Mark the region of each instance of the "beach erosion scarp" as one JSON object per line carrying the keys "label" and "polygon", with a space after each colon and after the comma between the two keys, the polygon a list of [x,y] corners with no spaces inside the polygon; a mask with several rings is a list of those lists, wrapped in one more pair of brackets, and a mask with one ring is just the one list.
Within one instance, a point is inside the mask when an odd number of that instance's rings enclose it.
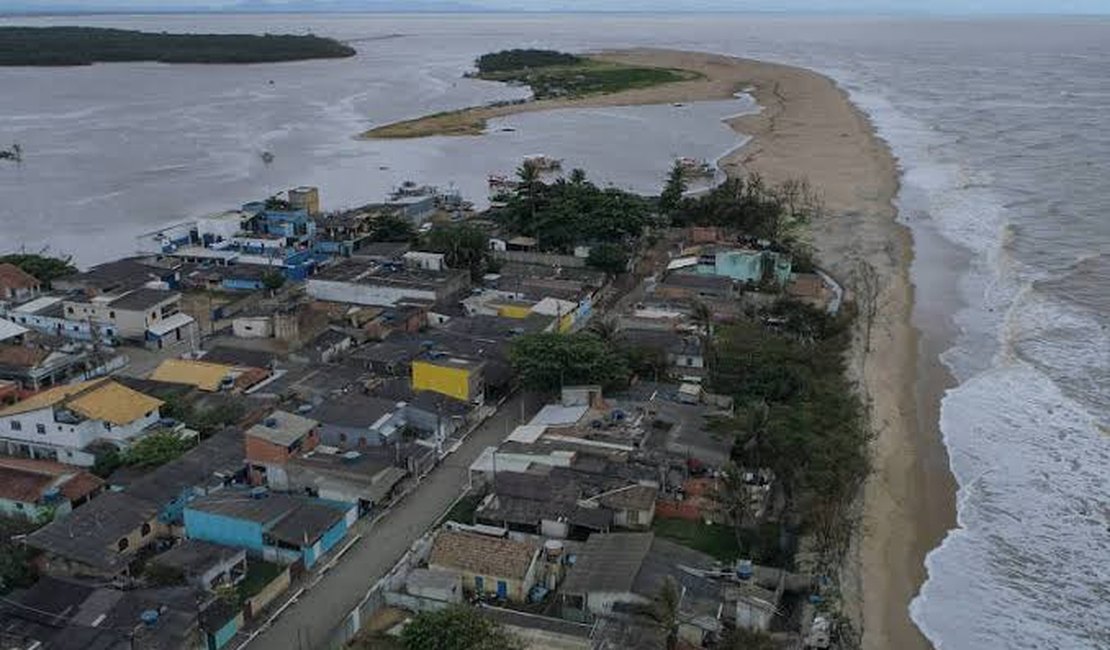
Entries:
{"label": "beach erosion scarp", "polygon": [[898,222],[894,201],[899,189],[899,166],[867,117],[831,79],[808,69],[720,55],[652,49],[597,52],[595,58],[632,65],[664,67],[698,72],[699,79],[610,94],[467,109],[386,126],[367,132],[363,137],[418,137],[428,135],[478,135],[488,119],[532,111],[725,99],[743,90],[753,94],[762,111],[727,119],[728,126],[751,139],[718,162],[727,175],[759,174],[770,183],[804,178],[823,199],[827,216],[811,224],[809,235],[821,264],[850,286],[861,262],[875,269],[880,290],[869,343],[857,336],[850,365],[867,402],[875,435],[872,451],[874,469],[859,503],[859,529],[840,579],[848,613],[862,629],[864,649],[925,649],[931,645],[909,617],[908,606],[925,579],[924,557],[955,524],[955,488],[938,428],[940,396],[951,383],[945,372],[919,355],[919,336],[912,322],[914,291],[909,269],[914,256],[910,230]]}

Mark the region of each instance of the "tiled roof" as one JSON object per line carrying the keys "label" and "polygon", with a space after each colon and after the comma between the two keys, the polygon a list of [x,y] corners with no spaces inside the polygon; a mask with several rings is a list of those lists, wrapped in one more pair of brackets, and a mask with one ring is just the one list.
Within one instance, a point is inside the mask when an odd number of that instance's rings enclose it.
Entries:
{"label": "tiled roof", "polygon": [[456,531],[442,531],[436,538],[429,560],[429,566],[460,570],[481,575],[506,577],[516,579],[523,579],[538,551],[538,546],[526,542]]}
{"label": "tiled roof", "polygon": [[36,366],[49,356],[49,352],[42,349],[16,345],[0,345],[0,365],[30,368]]}
{"label": "tiled roof", "polygon": [[[56,405],[73,395],[80,393],[93,387],[104,380],[94,380],[59,386],[40,392],[25,399],[0,411],[0,417],[24,413]],[[0,363],[2,363],[2,353],[0,353]]]}
{"label": "tiled roof", "polygon": [[653,533],[592,534],[578,555],[576,563],[569,571],[561,589],[564,593],[579,594],[602,590],[611,593],[629,593],[650,549],[653,538]]}
{"label": "tiled roof", "polygon": [[118,425],[125,425],[143,417],[148,413],[162,406],[164,402],[131,389],[113,381],[109,381],[69,400],[66,406],[90,419],[104,421]]}
{"label": "tiled roof", "polygon": [[39,286],[40,282],[33,276],[27,273],[20,268],[10,263],[2,263],[0,266],[0,286],[12,289],[30,289]]}
{"label": "tiled roof", "polygon": [[[104,485],[104,481],[92,474],[60,463],[42,460],[24,458],[0,457],[0,476],[7,477],[18,473],[48,478],[50,483],[61,481],[58,486],[62,495],[70,501],[80,499]],[[0,493],[5,492],[7,487],[7,479],[0,480]]]}
{"label": "tiled roof", "polygon": [[35,503],[39,501],[55,481],[55,477],[46,474],[23,470],[18,468],[0,467],[0,498],[5,500],[26,503]]}
{"label": "tiled roof", "polygon": [[262,439],[277,445],[287,446],[302,438],[320,424],[317,420],[303,417],[298,415],[279,410],[275,410],[267,416],[262,422],[251,427],[246,433],[249,436]]}
{"label": "tiled roof", "polygon": [[150,378],[156,381],[192,385],[202,390],[213,392],[218,390],[223,379],[233,372],[234,368],[230,366],[206,362],[180,359],[167,359],[155,369]]}

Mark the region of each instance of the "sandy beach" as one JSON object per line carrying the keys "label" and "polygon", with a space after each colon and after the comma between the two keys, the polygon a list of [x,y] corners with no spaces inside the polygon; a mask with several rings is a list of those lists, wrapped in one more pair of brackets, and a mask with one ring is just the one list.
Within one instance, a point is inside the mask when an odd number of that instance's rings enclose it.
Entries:
{"label": "sandy beach", "polygon": [[773,183],[797,177],[807,179],[823,198],[829,215],[811,226],[811,239],[822,264],[850,286],[853,273],[861,259],[871,264],[880,276],[881,294],[869,353],[861,340],[857,342],[852,366],[870,403],[876,438],[873,444],[874,471],[865,488],[861,504],[861,528],[841,578],[850,615],[862,625],[864,648],[912,650],[931,646],[909,618],[908,605],[925,579],[924,557],[955,523],[954,485],[938,430],[939,400],[949,380],[939,364],[920,354],[920,338],[911,321],[914,291],[909,273],[913,252],[910,230],[898,223],[894,200],[900,186],[896,161],[867,118],[829,78],[801,68],[716,55],[647,49],[597,53],[594,58],[636,65],[675,68],[699,72],[702,79],[576,100],[541,101],[512,106],[481,107],[404,123],[387,135],[398,137],[430,134],[474,134],[492,117],[556,108],[684,102],[727,98],[742,90],[750,90],[763,110],[758,114],[732,118],[728,124],[752,139],[719,161],[728,174],[758,173]]}

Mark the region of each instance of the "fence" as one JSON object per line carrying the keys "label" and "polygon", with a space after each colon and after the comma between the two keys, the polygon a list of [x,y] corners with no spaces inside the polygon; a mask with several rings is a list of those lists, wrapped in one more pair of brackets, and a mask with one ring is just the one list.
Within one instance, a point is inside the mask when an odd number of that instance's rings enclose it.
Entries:
{"label": "fence", "polygon": [[587,264],[587,259],[570,255],[524,251],[491,251],[491,256],[495,259],[503,261],[524,264],[550,266],[558,266],[572,268],[584,268]]}

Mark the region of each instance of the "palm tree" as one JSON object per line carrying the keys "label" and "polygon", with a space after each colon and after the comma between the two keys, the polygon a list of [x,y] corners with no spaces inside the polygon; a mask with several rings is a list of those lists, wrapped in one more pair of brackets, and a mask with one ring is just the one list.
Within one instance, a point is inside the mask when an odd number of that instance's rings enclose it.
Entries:
{"label": "palm tree", "polygon": [[518,180],[517,193],[523,197],[528,206],[530,218],[528,230],[535,232],[538,200],[537,191],[540,184],[540,168],[534,161],[526,160],[516,171]]}
{"label": "palm tree", "polygon": [[570,172],[569,180],[572,185],[579,186],[584,184],[587,179],[586,172],[580,168],[575,168]]}
{"label": "palm tree", "polygon": [[619,325],[614,318],[604,318],[592,321],[589,326],[589,330],[600,339],[611,344],[616,342],[620,337]]}
{"label": "palm tree", "polygon": [[680,622],[680,609],[682,596],[673,578],[668,576],[660,588],[655,600],[655,618],[667,633],[667,642],[666,647],[670,650],[676,647],[678,642],[678,626]]}
{"label": "palm tree", "polygon": [[691,310],[691,319],[693,323],[699,330],[699,338],[707,373],[712,370],[714,347],[714,320],[713,313],[710,307],[701,301],[695,302]]}

